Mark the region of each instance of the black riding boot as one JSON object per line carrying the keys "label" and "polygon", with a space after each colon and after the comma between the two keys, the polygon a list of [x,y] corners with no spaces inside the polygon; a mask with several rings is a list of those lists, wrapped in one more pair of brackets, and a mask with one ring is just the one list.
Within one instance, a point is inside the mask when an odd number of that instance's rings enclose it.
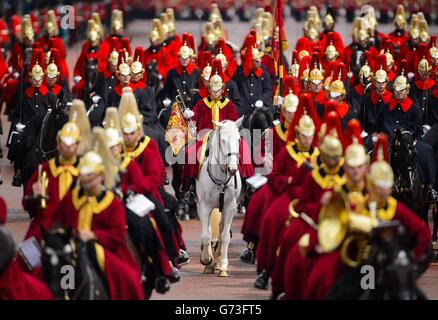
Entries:
{"label": "black riding boot", "polygon": [[242,252],[240,256],[240,260],[245,263],[252,264],[254,264],[256,259],[256,243],[251,241],[249,241],[247,247]]}
{"label": "black riding boot", "polygon": [[257,289],[266,290],[268,285],[270,276],[271,274],[270,270],[264,269],[256,279],[255,284],[255,286]]}
{"label": "black riding boot", "polygon": [[433,203],[438,201],[438,194],[436,190],[434,189],[432,184],[428,184],[426,185],[426,189],[427,195],[426,195],[428,203]]}

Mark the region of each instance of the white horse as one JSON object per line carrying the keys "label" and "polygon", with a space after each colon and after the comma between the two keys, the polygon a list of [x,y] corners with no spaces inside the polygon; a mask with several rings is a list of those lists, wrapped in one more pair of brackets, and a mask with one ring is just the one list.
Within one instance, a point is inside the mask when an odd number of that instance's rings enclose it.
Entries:
{"label": "white horse", "polygon": [[[239,158],[240,138],[239,128],[243,119],[241,118],[235,122],[227,120],[220,122],[214,122],[217,128],[210,132],[209,141],[209,152],[203,163],[196,185],[198,212],[202,227],[202,252],[200,260],[203,265],[205,265],[204,273],[213,274],[215,270],[219,270],[218,276],[223,277],[229,276],[228,267],[228,249],[230,241],[230,232],[233,216],[237,212],[238,200],[241,194],[242,184],[238,168]],[[218,207],[222,214],[220,225],[220,233],[218,241],[213,253],[211,242],[212,233],[210,226],[211,212]]]}

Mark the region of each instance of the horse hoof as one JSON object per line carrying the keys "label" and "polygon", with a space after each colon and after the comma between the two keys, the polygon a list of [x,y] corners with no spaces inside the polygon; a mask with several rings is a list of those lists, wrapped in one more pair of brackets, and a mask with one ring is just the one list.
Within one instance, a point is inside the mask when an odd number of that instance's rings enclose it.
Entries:
{"label": "horse hoof", "polygon": [[220,270],[218,276],[219,277],[229,277],[229,271],[227,270]]}
{"label": "horse hoof", "polygon": [[220,264],[219,263],[215,263],[214,266],[214,270],[216,271],[220,271]]}
{"label": "horse hoof", "polygon": [[200,263],[205,266],[208,266],[213,262],[213,258],[211,256],[209,260],[207,263],[203,262],[202,258],[200,258]]}
{"label": "horse hoof", "polygon": [[202,273],[207,274],[214,274],[214,270],[215,271],[213,266],[207,266],[204,268],[204,272]]}

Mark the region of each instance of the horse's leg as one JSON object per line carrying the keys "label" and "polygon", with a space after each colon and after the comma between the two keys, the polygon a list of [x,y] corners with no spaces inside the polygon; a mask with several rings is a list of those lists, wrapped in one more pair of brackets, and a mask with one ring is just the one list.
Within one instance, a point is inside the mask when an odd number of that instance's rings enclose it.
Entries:
{"label": "horse's leg", "polygon": [[432,211],[433,223],[432,241],[435,242],[437,241],[438,223],[438,213],[437,206],[435,203]]}
{"label": "horse's leg", "polygon": [[231,238],[230,233],[232,220],[234,215],[237,211],[237,206],[236,199],[234,198],[229,200],[229,201],[225,203],[222,217],[223,223],[223,228],[221,234],[221,240],[220,244],[221,246],[220,251],[221,257],[220,266],[220,270],[218,276],[221,277],[229,277],[228,266],[228,249]]}
{"label": "horse's leg", "polygon": [[[221,235],[223,231],[224,227],[224,219],[221,219],[218,227],[219,231],[218,241],[217,242],[214,249],[214,269],[215,271],[219,271],[220,270],[221,262],[221,254],[222,256],[221,250],[222,252],[221,247],[222,242],[221,239]],[[221,212],[220,215],[222,216]]]}
{"label": "horse's leg", "polygon": [[207,270],[207,267],[213,263],[213,258],[211,246],[211,232],[209,224],[211,208],[210,208],[203,203],[203,198],[199,202],[199,216],[201,224],[202,230],[201,239],[202,247],[202,251],[200,260],[201,264],[207,266],[204,271],[204,273],[212,273]]}

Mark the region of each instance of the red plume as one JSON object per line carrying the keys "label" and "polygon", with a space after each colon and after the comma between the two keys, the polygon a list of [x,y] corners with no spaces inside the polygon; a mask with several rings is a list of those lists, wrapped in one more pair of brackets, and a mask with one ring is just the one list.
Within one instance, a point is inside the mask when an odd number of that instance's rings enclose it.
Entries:
{"label": "red plume", "polygon": [[300,63],[299,58],[299,52],[296,50],[294,50],[292,54],[292,64],[297,63],[299,64]]}
{"label": "red plume", "polygon": [[387,72],[388,72],[388,69],[386,55],[384,54],[380,54],[377,58],[377,66],[376,64],[377,69],[379,69],[381,68]]}
{"label": "red plume", "polygon": [[256,41],[255,37],[249,36],[248,39],[249,39],[246,47],[246,51],[244,56],[243,65],[243,72],[246,78],[248,76],[252,69],[252,49],[254,46],[256,42]]}
{"label": "red plume", "polygon": [[380,133],[376,142],[374,148],[372,155],[372,162],[380,160],[388,161],[388,138],[386,134]]}
{"label": "red plume", "polygon": [[189,33],[185,32],[184,31],[182,38],[182,43],[187,45],[189,47],[195,52],[195,43],[193,35]]}
{"label": "red plume", "polygon": [[432,35],[430,36],[429,47],[436,47],[437,36],[436,35]]}
{"label": "red plume", "polygon": [[336,110],[338,104],[334,101],[328,101],[325,106],[326,107],[326,111],[324,117],[324,123],[326,123],[326,135],[335,132],[338,138],[341,142],[344,148],[346,147],[345,139],[343,135],[342,127],[341,124],[341,120]]}
{"label": "red plume", "polygon": [[44,71],[46,69],[45,60],[45,56],[43,50],[39,48],[36,48],[32,50],[32,54],[30,63],[28,69],[30,72],[38,60],[38,63]]}
{"label": "red plume", "polygon": [[[320,127],[320,123],[313,101],[311,93],[301,93],[299,97],[299,102],[298,106],[291,123],[288,130],[288,141],[295,141],[295,128],[298,124],[299,121],[303,115],[305,113],[311,117],[314,123],[315,127],[315,132],[318,132]],[[315,133],[315,143],[317,139],[317,135]]]}
{"label": "red plume", "polygon": [[295,81],[293,76],[287,75],[283,80],[283,90],[282,95],[285,96],[286,96],[291,90],[293,94],[298,95],[299,93],[300,88],[297,85]]}
{"label": "red plume", "polygon": [[121,49],[123,49],[127,52],[130,57],[132,53],[131,46],[129,38],[125,37],[124,37],[120,39],[120,43]]}
{"label": "red plume", "polygon": [[204,37],[202,34],[201,39],[198,49],[198,52],[203,51],[206,49],[207,45],[206,41],[205,36]]}
{"label": "red plume", "polygon": [[299,75],[299,79],[301,79],[302,75],[307,68],[311,69],[309,68],[311,68],[310,62],[311,64],[311,57],[309,56],[304,56],[301,61],[300,64]]}
{"label": "red plume", "polygon": [[402,72],[405,76],[406,75],[408,71],[408,63],[406,59],[402,59],[400,63],[400,74],[402,74]]}
{"label": "red plume", "polygon": [[313,52],[312,55],[312,57],[310,69],[311,70],[315,68],[315,65],[318,69],[320,66],[320,60],[319,56],[320,57],[319,53],[315,52]]}
{"label": "red plume", "polygon": [[135,48],[133,58],[132,62],[133,61],[137,61],[137,60],[141,62],[143,66],[145,65],[144,60],[144,53],[143,55],[144,50],[143,47],[139,46]]}
{"label": "red plume", "polygon": [[391,37],[388,36],[383,40],[381,48],[386,53],[388,50],[394,58],[394,49]]}
{"label": "red plume", "polygon": [[356,119],[353,119],[348,122],[346,132],[346,136],[345,138],[347,146],[353,143],[354,142],[361,144],[363,144],[363,139],[362,141],[361,133],[362,131],[360,122]]}
{"label": "red plume", "polygon": [[340,79],[344,82],[346,80],[347,74],[347,69],[346,65],[342,62],[338,62],[340,63],[337,63],[336,67],[333,73],[333,80],[335,80],[339,78],[340,75]]}
{"label": "red plume", "polygon": [[339,61],[335,60],[332,61],[331,60],[326,68],[324,75],[324,79],[326,79],[331,76],[333,76],[332,81],[335,77],[336,79],[336,71],[338,68]]}
{"label": "red plume", "polygon": [[222,64],[221,60],[218,59],[214,59],[212,62],[212,68],[210,78],[214,75],[217,74],[223,79],[223,73]]}
{"label": "red plume", "polygon": [[212,55],[211,51],[202,51],[198,52],[198,65],[201,72],[202,74],[202,70],[208,65],[212,66]]}
{"label": "red plume", "polygon": [[264,10],[265,12],[269,12],[272,13],[272,7],[269,3],[268,5],[265,5]]}
{"label": "red plume", "polygon": [[117,70],[122,63],[127,63],[126,58],[127,58],[124,50],[122,49],[123,50],[119,50],[118,61],[117,66]]}

